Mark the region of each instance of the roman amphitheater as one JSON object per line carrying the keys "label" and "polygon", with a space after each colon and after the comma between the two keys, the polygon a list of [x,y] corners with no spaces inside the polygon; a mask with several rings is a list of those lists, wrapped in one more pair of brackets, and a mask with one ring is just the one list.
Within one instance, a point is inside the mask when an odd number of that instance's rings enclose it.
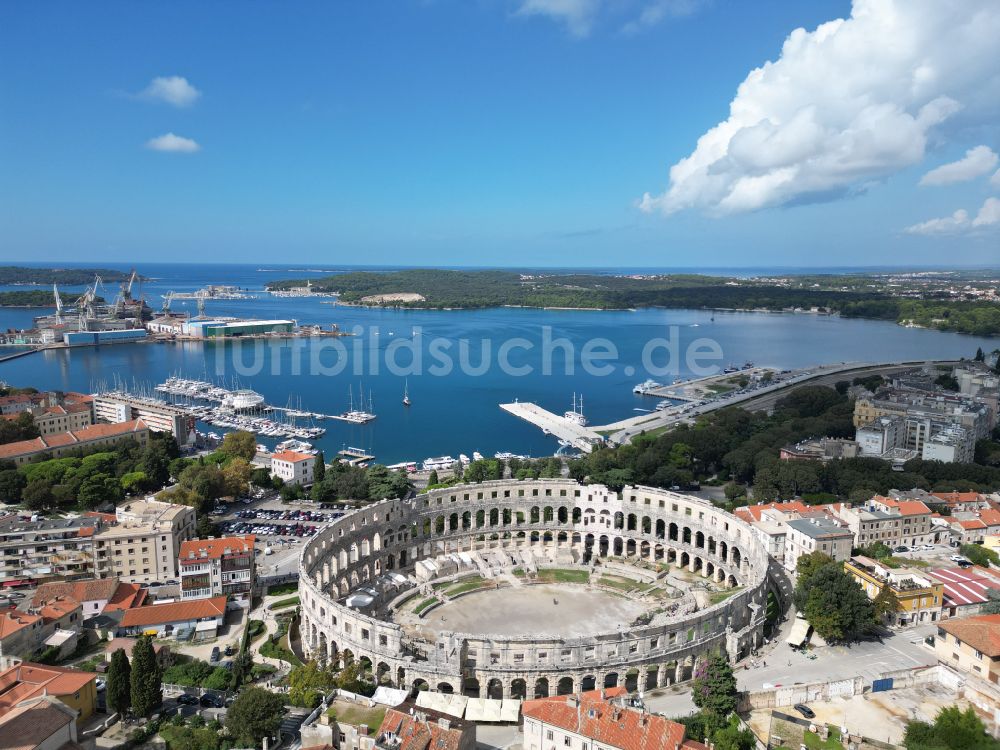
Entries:
{"label": "roman amphitheater", "polygon": [[656,489],[626,487],[619,495],[600,485],[581,485],[569,480],[509,481],[441,488],[406,500],[383,501],[349,514],[322,530],[303,550],[300,562],[301,639],[308,656],[328,661],[356,661],[381,684],[487,698],[530,698],[621,685],[634,692],[690,679],[700,658],[721,648],[735,659],[762,643],[768,584],[767,552],[746,523],[698,498]]}

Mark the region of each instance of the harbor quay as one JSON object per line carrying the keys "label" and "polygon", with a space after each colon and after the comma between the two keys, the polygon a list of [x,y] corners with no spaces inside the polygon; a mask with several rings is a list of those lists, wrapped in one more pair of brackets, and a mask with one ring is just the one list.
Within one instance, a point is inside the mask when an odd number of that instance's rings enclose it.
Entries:
{"label": "harbor quay", "polygon": [[[690,680],[700,662],[716,650],[740,660],[762,643],[769,586],[767,552],[748,524],[698,498],[642,487],[625,487],[620,494],[603,487],[560,480],[502,481],[437,489],[406,500],[384,500],[334,521],[304,547],[300,561],[303,648],[308,656],[331,664],[357,662],[381,684],[407,689],[414,687],[487,698],[532,698],[621,685],[635,691]],[[577,591],[607,592],[632,580],[639,582],[650,607],[641,614],[620,607],[614,599],[588,599],[604,609],[583,613]],[[536,606],[558,614],[563,595],[570,611],[547,618],[539,629]],[[592,619],[593,629],[582,634],[571,611]],[[459,597],[475,597],[461,611],[454,606]],[[525,590],[546,583],[534,600]],[[456,631],[454,622],[471,629]]]}

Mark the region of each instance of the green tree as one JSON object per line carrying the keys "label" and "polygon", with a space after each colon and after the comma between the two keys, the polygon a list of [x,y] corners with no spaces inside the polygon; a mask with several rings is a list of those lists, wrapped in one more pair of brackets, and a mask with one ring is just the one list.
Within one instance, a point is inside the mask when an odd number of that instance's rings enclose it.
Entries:
{"label": "green tree", "polygon": [[259,488],[270,489],[272,486],[272,480],[270,472],[267,468],[260,467],[252,470],[250,477],[250,483],[254,486]]}
{"label": "green tree", "polygon": [[123,715],[131,705],[131,688],[130,675],[131,671],[127,655],[123,649],[117,649],[113,654],[108,670],[107,679],[107,693],[106,697],[107,705],[115,712]]}
{"label": "green tree", "polygon": [[[800,592],[806,593],[809,587],[811,577],[820,569],[834,562],[833,558],[826,554],[819,551],[800,556],[796,562],[796,574],[797,578],[796,587],[796,597],[800,596]],[[804,605],[804,598],[800,600],[796,598],[796,606],[800,607]]]}
{"label": "green tree", "polygon": [[151,637],[143,635],[139,638],[133,648],[131,661],[132,667],[130,678],[130,693],[133,712],[138,716],[147,716],[162,703],[162,675],[160,666],[156,658]]}
{"label": "green tree", "polygon": [[326,465],[324,452],[322,450],[316,455],[314,473],[314,483],[318,483],[322,481],[326,473]]}
{"label": "green tree", "polygon": [[246,494],[248,490],[252,470],[248,461],[240,457],[232,459],[222,470],[226,494],[235,497]]}
{"label": "green tree", "polygon": [[22,497],[25,507],[31,510],[47,510],[55,505],[55,499],[53,493],[53,484],[44,479],[34,479],[28,481],[22,492]]}
{"label": "green tree", "polygon": [[986,728],[971,706],[963,711],[957,706],[948,706],[941,709],[932,725],[921,721],[911,721],[907,724],[903,744],[909,750],[1000,750],[1000,742],[986,733]]}
{"label": "green tree", "polygon": [[228,456],[234,458],[242,458],[249,462],[256,456],[256,438],[253,433],[242,431],[229,432],[224,435],[222,444],[219,450]]}
{"label": "green tree", "polygon": [[295,705],[310,708],[316,707],[321,701],[323,697],[336,684],[336,678],[334,674],[323,668],[315,661],[310,661],[305,664],[293,668],[288,677],[289,691],[289,699]]}
{"label": "green tree", "polygon": [[895,615],[903,609],[897,596],[888,585],[884,585],[879,592],[879,593],[873,601],[874,609],[874,615],[877,621],[885,623],[892,623],[895,619]]}
{"label": "green tree", "polygon": [[875,611],[873,603],[855,579],[844,571],[840,563],[832,562],[814,571],[801,590],[802,578],[797,584],[795,594],[796,605],[818,634],[827,641],[850,641],[870,630],[875,623]]}
{"label": "green tree", "polygon": [[80,486],[78,493],[78,501],[81,507],[89,509],[97,508],[107,504],[116,504],[122,500],[124,496],[120,481],[112,475],[97,473],[86,478]]}
{"label": "green tree", "polygon": [[700,664],[695,674],[692,684],[692,700],[698,708],[711,712],[721,718],[727,717],[736,710],[739,692],[733,670],[725,653],[717,650]]}
{"label": "green tree", "polygon": [[440,482],[437,470],[432,470],[429,475],[428,480],[428,486],[434,486],[440,483]]}
{"label": "green tree", "polygon": [[1000,614],[1000,590],[994,589],[989,589],[986,591],[987,597],[987,601],[981,605],[980,612],[984,614]]}
{"label": "green tree", "polygon": [[26,486],[27,482],[21,473],[12,469],[0,471],[0,502],[11,504],[16,504],[22,502],[22,493]]}
{"label": "green tree", "polygon": [[280,696],[257,687],[250,686],[244,689],[229,708],[226,717],[226,727],[234,738],[241,744],[257,747],[261,745],[264,736],[273,737],[279,728],[284,711],[284,703]]}

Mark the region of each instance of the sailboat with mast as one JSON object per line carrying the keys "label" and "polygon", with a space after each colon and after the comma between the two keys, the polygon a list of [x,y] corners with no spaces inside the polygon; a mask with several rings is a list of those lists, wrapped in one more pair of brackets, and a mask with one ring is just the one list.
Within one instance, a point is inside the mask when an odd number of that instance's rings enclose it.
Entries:
{"label": "sailboat with mast", "polygon": [[587,426],[587,421],[583,413],[583,396],[581,393],[578,400],[577,395],[574,391],[573,398],[572,408],[564,413],[565,418],[581,426]]}
{"label": "sailboat with mast", "polygon": [[405,407],[409,407],[411,405],[411,401],[409,397],[408,390],[408,380],[404,380],[404,393],[402,402]]}
{"label": "sailboat with mast", "polygon": [[355,424],[364,424],[375,419],[376,415],[373,410],[373,397],[370,390],[367,405],[365,401],[363,386],[359,386],[359,391],[360,403],[358,408],[355,408],[353,397],[353,388],[349,386],[349,410],[333,418],[349,422]]}

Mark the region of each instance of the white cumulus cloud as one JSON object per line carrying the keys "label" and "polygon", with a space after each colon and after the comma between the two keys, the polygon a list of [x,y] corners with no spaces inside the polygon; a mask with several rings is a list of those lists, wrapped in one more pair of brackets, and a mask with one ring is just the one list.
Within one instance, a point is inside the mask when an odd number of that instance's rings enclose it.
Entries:
{"label": "white cumulus cloud", "polygon": [[924,186],[939,186],[968,181],[989,173],[996,167],[1000,157],[991,149],[984,145],[969,149],[963,158],[954,162],[942,165],[926,173],[921,179],[919,185]]}
{"label": "white cumulus cloud", "polygon": [[146,142],[146,148],[154,151],[180,153],[193,153],[200,150],[200,146],[195,140],[177,135],[171,132],[154,138]]}
{"label": "white cumulus cloud", "polygon": [[850,17],[824,23],[813,31],[797,28],[785,40],[779,58],[752,71],[740,85],[729,107],[729,117],[700,136],[693,152],[670,168],[668,188],[660,195],[645,194],[638,204],[643,210],[670,213],[692,208],[720,215],[835,198],[858,192],[906,167],[922,162],[930,138],[941,139],[947,135],[942,123],[952,118],[967,124],[989,122],[996,115],[1000,98],[1000,69],[996,64],[996,40],[1000,35],[1000,4],[991,0],[967,0],[959,4],[934,0],[854,0]]}
{"label": "white cumulus cloud", "polygon": [[570,34],[577,37],[586,37],[590,32],[601,5],[600,0],[524,0],[516,14],[529,16],[538,15],[549,17],[565,25]]}
{"label": "white cumulus cloud", "polygon": [[963,209],[956,210],[951,216],[932,219],[907,227],[904,231],[911,234],[926,235],[957,234],[988,229],[1000,226],[1000,198],[990,197],[985,200],[974,219],[970,217],[969,213]]}
{"label": "white cumulus cloud", "polygon": [[147,99],[161,101],[180,108],[191,106],[201,96],[201,92],[190,83],[186,78],[179,76],[155,77],[148,86],[140,93],[140,97]]}

